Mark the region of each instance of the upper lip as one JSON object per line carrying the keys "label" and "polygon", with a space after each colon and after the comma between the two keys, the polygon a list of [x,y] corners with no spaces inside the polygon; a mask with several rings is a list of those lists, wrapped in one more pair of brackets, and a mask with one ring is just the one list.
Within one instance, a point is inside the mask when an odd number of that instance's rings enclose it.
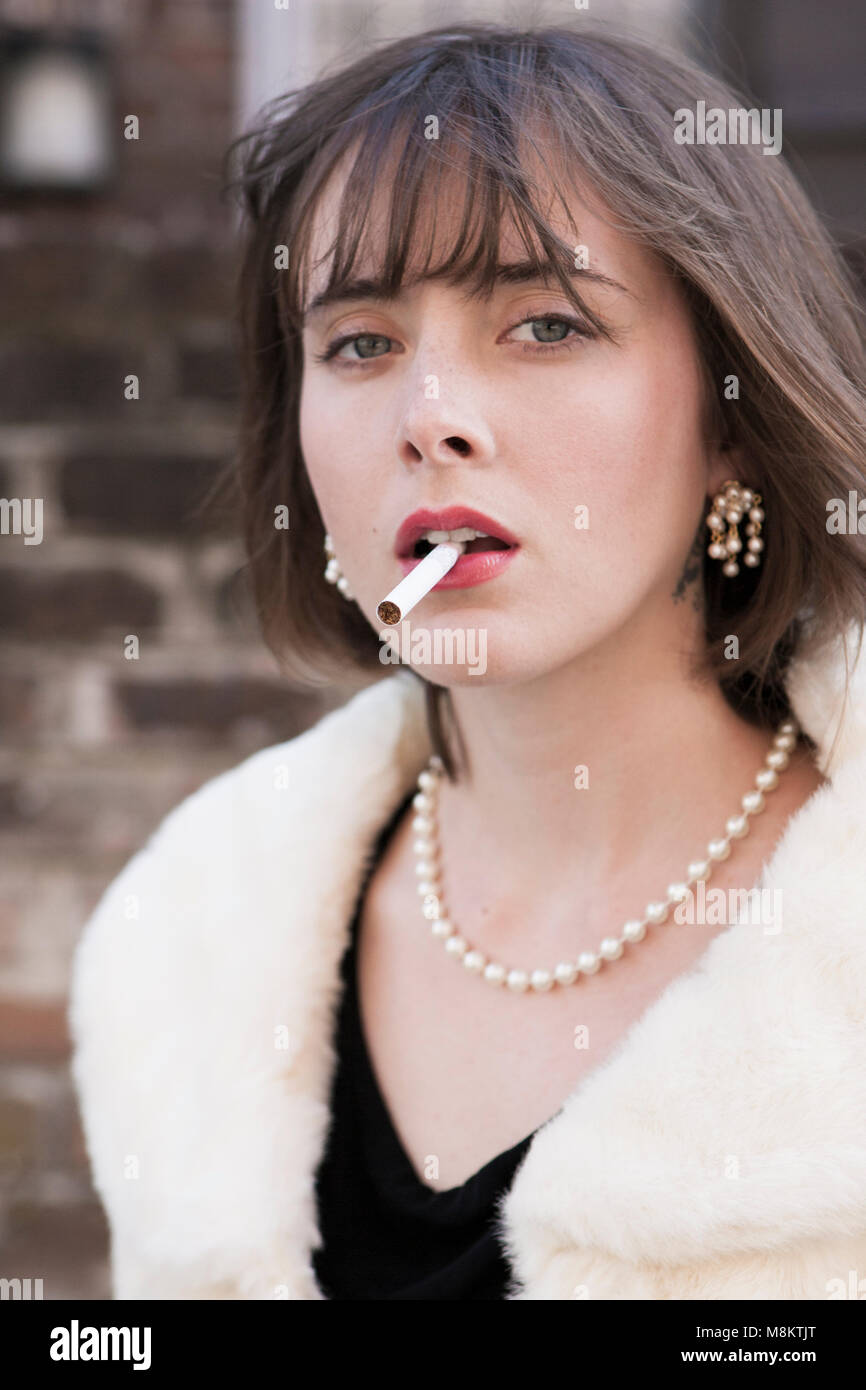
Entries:
{"label": "upper lip", "polygon": [[471,527],[487,535],[500,539],[513,546],[518,544],[517,538],[504,526],[490,517],[474,509],[462,506],[455,505],[440,509],[421,508],[407,516],[398,530],[395,542],[395,554],[401,558],[410,558],[415,544],[430,530],[454,530],[463,527]]}

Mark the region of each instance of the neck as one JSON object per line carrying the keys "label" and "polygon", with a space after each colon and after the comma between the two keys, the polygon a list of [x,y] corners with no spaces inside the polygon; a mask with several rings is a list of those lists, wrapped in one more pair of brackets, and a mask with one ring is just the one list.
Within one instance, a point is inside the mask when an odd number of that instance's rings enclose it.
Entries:
{"label": "neck", "polygon": [[689,670],[687,652],[652,633],[624,643],[620,636],[535,681],[475,689],[460,686],[452,691],[453,709],[467,763],[455,785],[441,779],[440,808],[443,853],[451,865],[489,866],[487,891],[518,903],[578,881],[583,891],[601,890],[623,869],[681,879],[689,861],[703,857],[707,840],[724,833],[725,820],[740,810],[740,798],[750,787],[773,737],[734,714],[714,679],[697,680]]}

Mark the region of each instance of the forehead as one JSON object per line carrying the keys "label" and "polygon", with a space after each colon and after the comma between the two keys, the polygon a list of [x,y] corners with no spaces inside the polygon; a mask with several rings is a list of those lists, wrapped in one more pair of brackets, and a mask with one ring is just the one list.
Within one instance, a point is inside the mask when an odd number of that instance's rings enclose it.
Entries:
{"label": "forehead", "polygon": [[[352,181],[357,150],[353,147],[340,158],[313,204],[308,218],[301,271],[301,303],[308,304],[328,283],[347,234],[358,237],[352,269],[355,276],[378,276],[396,239],[400,239],[401,281],[425,275],[432,268],[452,263],[457,271],[462,263],[485,256],[507,262],[523,259],[528,251],[527,224],[520,232],[508,197],[500,196],[498,208],[492,207],[490,171],[480,171],[470,146],[451,146],[444,158],[437,149],[413,170],[411,215],[401,238],[394,206],[395,183],[403,177],[399,141],[383,153],[373,185],[360,190]],[[579,197],[574,188],[566,190],[567,180],[530,152],[522,159],[532,187],[532,203],[537,212],[563,239],[563,254],[577,242]],[[528,234],[536,253],[543,254],[537,235]]]}
{"label": "forehead", "polygon": [[[388,150],[371,192],[360,199],[351,185],[355,153],[347,150],[331,172],[310,210],[298,287],[298,302],[302,312],[330,287],[367,278],[378,283],[389,278],[382,268],[398,259],[400,286],[436,273],[455,280],[483,281],[485,260],[492,289],[494,267],[537,260],[540,277],[556,257],[564,275],[571,273],[578,249],[599,273],[628,278],[636,285],[653,271],[649,254],[614,230],[608,210],[578,170],[541,158],[530,147],[522,157],[533,209],[555,242],[544,246],[536,224],[505,196],[492,204],[490,182],[474,168],[470,149],[445,161],[433,157],[415,180],[411,228],[398,255],[389,257],[387,250],[395,235],[394,182],[402,177],[399,154]],[[352,224],[358,242],[349,275],[338,272],[348,225]]]}

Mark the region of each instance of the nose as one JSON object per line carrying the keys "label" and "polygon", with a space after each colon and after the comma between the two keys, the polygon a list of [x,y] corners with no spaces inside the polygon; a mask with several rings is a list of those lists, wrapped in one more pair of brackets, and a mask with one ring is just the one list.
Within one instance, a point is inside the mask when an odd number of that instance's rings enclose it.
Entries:
{"label": "nose", "polygon": [[396,453],[403,463],[410,466],[425,463],[432,465],[454,464],[459,461],[482,464],[492,462],[495,452],[493,433],[481,416],[478,405],[465,396],[461,401],[441,396],[428,398],[426,391],[433,389],[439,390],[439,379],[427,377],[420,385],[412,387],[412,398],[399,424],[396,442]]}

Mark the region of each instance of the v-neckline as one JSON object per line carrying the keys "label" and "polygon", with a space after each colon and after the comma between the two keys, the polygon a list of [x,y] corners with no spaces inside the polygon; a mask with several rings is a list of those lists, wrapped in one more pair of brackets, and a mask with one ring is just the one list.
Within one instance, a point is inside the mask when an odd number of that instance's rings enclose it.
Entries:
{"label": "v-neckline", "polygon": [[[584,1090],[612,1059],[633,1044],[633,1038],[648,1013],[655,1009],[675,985],[704,962],[715,941],[723,938],[745,925],[739,920],[732,922],[707,943],[702,953],[688,966],[668,981],[623,1033],[607,1057],[595,1066],[567,1095],[558,1109],[516,1144],[494,1156],[460,1184],[441,1190],[430,1187],[418,1174],[396,1129],[378,1081],[364,1030],[357,975],[357,945],[364,902],[370,881],[393,834],[414,793],[413,787],[401,800],[378,837],[376,848],[357,898],[347,953],[349,976],[347,981],[352,1009],[351,1024],[369,1102],[379,1120],[379,1130],[398,1170],[402,1175],[405,1191],[423,1194],[429,1203],[454,1203],[474,1192],[489,1169],[514,1158],[518,1151],[529,1147],[536,1134],[559,1118],[576,1095]],[[767,871],[790,824],[790,817],[780,837],[762,864],[753,891],[765,883]],[[804,805],[815,799],[814,792]]]}
{"label": "v-neckline", "polygon": [[416,1191],[432,1202],[464,1200],[479,1187],[484,1187],[484,1180],[494,1168],[509,1169],[520,1152],[528,1147],[538,1130],[533,1130],[510,1147],[496,1154],[462,1181],[445,1188],[432,1187],[418,1174],[392,1119],[376,1074],[361,1015],[360,991],[357,982],[357,932],[360,926],[361,903],[353,924],[353,935],[349,950],[349,980],[345,982],[350,991],[350,1027],[368,1101],[374,1112],[374,1128],[384,1141],[388,1154],[407,1189]]}
{"label": "v-neckline", "polygon": [[463,1201],[479,1187],[484,1187],[484,1179],[494,1167],[509,1168],[522,1150],[527,1148],[536,1133],[536,1128],[508,1149],[493,1156],[464,1180],[446,1189],[433,1188],[419,1176],[406,1150],[394,1123],[378,1081],[364,1029],[357,978],[357,934],[360,923],[360,906],[353,926],[353,938],[349,948],[348,966],[349,976],[346,986],[350,991],[351,1016],[349,1020],[367,1099],[373,1111],[374,1130],[381,1135],[405,1188],[422,1194],[431,1203]]}
{"label": "v-neckline", "polygon": [[373,1112],[375,1130],[382,1138],[405,1191],[418,1193],[428,1203],[442,1204],[465,1200],[480,1187],[492,1168],[498,1166],[508,1171],[520,1153],[533,1139],[539,1126],[508,1149],[493,1156],[462,1182],[444,1190],[432,1187],[417,1173],[393,1121],[378,1080],[364,1029],[357,972],[358,956],[357,946],[364,903],[372,876],[414,794],[414,787],[400,801],[378,837],[374,853],[357,896],[346,957],[344,980],[350,1011],[348,1020],[354,1049],[369,1104]]}

